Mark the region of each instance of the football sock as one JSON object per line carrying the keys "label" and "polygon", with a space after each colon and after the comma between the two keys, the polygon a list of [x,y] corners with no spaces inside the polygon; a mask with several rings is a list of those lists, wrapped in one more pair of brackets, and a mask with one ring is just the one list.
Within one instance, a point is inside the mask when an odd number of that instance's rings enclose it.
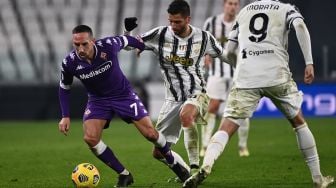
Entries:
{"label": "football sock", "polygon": [[249,118],[246,118],[243,122],[239,127],[238,132],[238,137],[239,141],[238,144],[239,148],[246,148],[247,146],[247,142],[249,131]]}
{"label": "football sock", "polygon": [[[187,164],[179,154],[171,150],[171,154],[173,155],[175,163],[174,161],[174,165],[176,163],[182,164],[181,165],[190,171],[190,168]],[[157,159],[160,161],[165,164],[169,166],[169,164],[168,164],[166,159],[164,158],[160,158],[162,159]]]}
{"label": "football sock", "polygon": [[155,146],[160,152],[164,157],[165,158],[167,163],[170,164],[175,164],[174,157],[171,150],[170,149],[169,145],[166,141],[165,137],[159,132],[159,135],[157,141],[155,142]]}
{"label": "football sock", "polygon": [[[110,148],[105,145],[103,141],[99,140],[101,141],[95,146],[91,148],[92,152],[102,161],[111,168],[119,174],[122,173],[126,173],[128,172],[125,168],[119,161],[114,154]],[[126,170],[127,172],[124,171]],[[126,175],[128,174],[123,174]]]}
{"label": "football sock", "polygon": [[210,173],[215,161],[220,155],[223,151],[229,139],[227,132],[223,131],[219,130],[221,131],[217,131],[211,139],[211,140],[207,148],[203,161],[202,169],[203,169],[208,173]]}
{"label": "football sock", "polygon": [[210,139],[212,135],[213,131],[215,127],[216,118],[216,114],[210,113],[208,113],[207,116],[207,123],[208,121],[207,125],[202,126],[202,147],[205,148],[208,146]]}
{"label": "football sock", "polygon": [[184,133],[184,140],[185,148],[186,148],[190,164],[191,165],[199,165],[199,141],[198,136],[197,125],[194,124],[193,126],[189,127],[183,127]]}
{"label": "football sock", "polygon": [[302,125],[301,125],[296,128],[295,128],[298,145],[310,170],[313,180],[321,177],[322,175],[320,169],[319,157],[317,151],[315,140],[313,135],[308,127],[306,123]]}

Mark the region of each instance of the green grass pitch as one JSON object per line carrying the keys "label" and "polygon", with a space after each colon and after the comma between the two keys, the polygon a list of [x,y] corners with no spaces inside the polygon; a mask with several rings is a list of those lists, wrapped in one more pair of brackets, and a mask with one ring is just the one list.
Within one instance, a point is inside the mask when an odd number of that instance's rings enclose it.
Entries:
{"label": "green grass pitch", "polygon": [[[97,166],[101,175],[101,180],[98,187],[105,188],[112,187],[116,182],[117,175],[94,157],[82,140],[82,129],[80,121],[73,121],[69,136],[64,136],[58,132],[58,121],[22,122],[0,122],[0,188],[23,188],[27,187],[36,188],[52,188],[73,187],[70,176],[73,169],[78,163],[89,162]],[[309,171],[297,148],[295,134],[285,119],[252,119],[251,124],[250,135],[248,144],[251,154],[249,158],[239,158],[237,150],[237,136],[233,137],[224,152],[216,163],[212,173],[200,187],[208,188],[231,187],[244,187],[248,188],[261,187],[270,187],[303,188],[312,187]],[[151,157],[151,151],[152,145],[139,135],[136,128],[131,125],[127,125],[121,121],[117,120],[112,122],[110,128],[105,130],[103,138],[106,144],[112,147],[118,157],[133,174],[135,181],[132,187],[182,187],[177,183],[167,183],[168,177],[173,177],[173,173],[165,166]],[[320,156],[322,170],[325,174],[336,175],[336,118],[307,119],[316,139]],[[186,152],[183,145],[183,137],[173,149],[182,155],[186,160]]]}

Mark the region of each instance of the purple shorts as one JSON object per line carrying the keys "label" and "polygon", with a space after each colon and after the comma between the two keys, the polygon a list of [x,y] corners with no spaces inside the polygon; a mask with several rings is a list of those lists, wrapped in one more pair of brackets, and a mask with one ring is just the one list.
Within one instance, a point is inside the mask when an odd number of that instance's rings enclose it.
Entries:
{"label": "purple shorts", "polygon": [[123,120],[128,123],[132,123],[133,121],[137,121],[149,115],[143,104],[139,98],[135,93],[131,93],[131,94],[127,96],[123,96],[116,98],[93,98],[95,99],[90,98],[87,104],[86,109],[84,113],[83,120],[84,121],[91,119],[102,119],[107,121],[105,128],[109,128],[109,123],[115,115],[119,116]]}

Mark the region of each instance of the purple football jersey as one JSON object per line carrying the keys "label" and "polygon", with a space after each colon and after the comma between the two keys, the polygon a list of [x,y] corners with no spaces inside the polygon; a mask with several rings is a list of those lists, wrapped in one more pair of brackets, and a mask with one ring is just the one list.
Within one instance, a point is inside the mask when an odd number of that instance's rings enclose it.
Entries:
{"label": "purple football jersey", "polygon": [[137,39],[129,36],[117,36],[113,37],[108,37],[96,41],[94,47],[94,57],[90,64],[85,59],[81,59],[74,49],[63,61],[62,63],[60,87],[60,100],[63,117],[69,117],[68,102],[68,98],[70,87],[73,81],[73,77],[78,78],[84,85],[88,93],[89,98],[86,111],[84,115],[84,120],[89,119],[102,119],[111,120],[114,114],[116,114],[129,123],[133,120],[138,120],[148,115],[147,111],[137,96],[133,91],[129,82],[123,73],[119,65],[117,54],[120,50],[127,46],[135,47],[141,50],[144,48],[144,44],[139,42]]}

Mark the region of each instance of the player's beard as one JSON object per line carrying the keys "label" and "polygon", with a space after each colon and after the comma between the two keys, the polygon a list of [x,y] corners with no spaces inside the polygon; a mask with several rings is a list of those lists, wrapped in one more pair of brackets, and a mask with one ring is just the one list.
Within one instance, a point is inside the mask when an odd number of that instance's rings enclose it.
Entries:
{"label": "player's beard", "polygon": [[179,35],[178,36],[182,34],[186,31],[188,26],[184,26],[186,27],[183,27],[179,30],[173,30],[175,35]]}

